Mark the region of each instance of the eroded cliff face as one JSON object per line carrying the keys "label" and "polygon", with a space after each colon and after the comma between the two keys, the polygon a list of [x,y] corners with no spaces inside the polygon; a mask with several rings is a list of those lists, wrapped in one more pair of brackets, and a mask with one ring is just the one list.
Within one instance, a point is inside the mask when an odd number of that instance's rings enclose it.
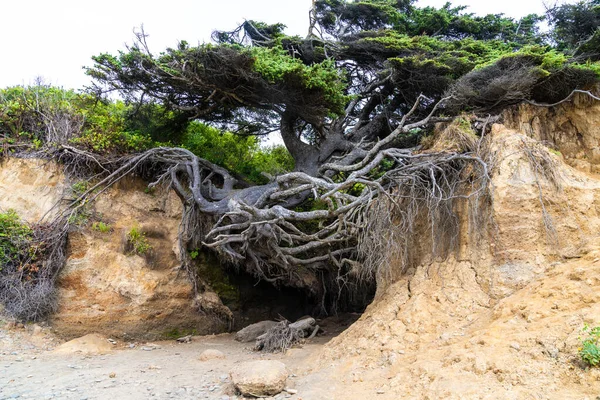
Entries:
{"label": "eroded cliff face", "polygon": [[[173,193],[145,193],[146,186],[141,180],[131,179],[121,182],[99,197],[89,211],[111,227],[107,233],[94,228],[91,222],[69,234],[67,261],[57,280],[58,311],[49,321],[57,334],[69,338],[94,332],[127,339],[147,339],[194,332],[198,334],[221,332],[227,329],[227,324],[212,316],[198,312],[198,301],[213,302],[215,307],[223,306],[217,294],[208,290],[195,299],[187,274],[179,266],[177,238],[181,209],[179,200]],[[69,196],[65,178],[59,166],[49,162],[20,159],[6,159],[0,169],[0,209],[13,208],[26,221],[33,223],[52,210],[64,196]],[[134,227],[145,233],[152,250],[146,255],[129,254],[124,249],[125,236]]]}
{"label": "eroded cliff face", "polygon": [[[80,336],[94,331],[115,336],[134,338],[153,338],[175,333],[194,332],[200,334],[220,332],[227,328],[216,319],[201,314],[197,309],[190,282],[185,271],[180,268],[177,237],[181,210],[178,199],[172,194],[148,194],[144,192],[145,185],[141,181],[129,180],[121,183],[99,198],[94,205],[94,210],[111,226],[111,231],[104,233],[92,228],[87,228],[69,235],[68,259],[58,281],[60,309],[50,320],[55,330],[69,336]],[[146,255],[130,254],[124,250],[127,234],[133,227],[144,233],[151,247]],[[215,294],[214,301],[221,302]]]}
{"label": "eroded cliff face", "polygon": [[600,102],[593,99],[583,94],[576,94],[572,101],[563,103],[555,107],[538,107],[528,104],[522,104],[505,111],[502,116],[504,124],[507,128],[515,130],[536,140],[544,142],[558,150],[564,157],[564,161],[569,165],[583,172],[600,173]]}
{"label": "eroded cliff face", "polygon": [[[563,105],[558,109],[541,109],[522,106],[509,113],[506,124],[492,126],[491,149],[495,161],[492,176],[492,201],[488,211],[492,219],[483,242],[475,241],[468,227],[462,226],[457,250],[446,260],[424,258],[419,265],[382,284],[376,299],[355,324],[328,344],[315,364],[343,383],[344,393],[351,392],[358,398],[379,392],[378,398],[445,399],[520,399],[525,398],[576,399],[599,394],[598,374],[588,374],[578,363],[578,349],[583,324],[600,324],[600,211],[599,146],[600,106],[578,99],[573,106]],[[560,153],[541,148],[536,140],[548,140]],[[546,155],[547,162],[534,161],[529,154],[539,151]]]}
{"label": "eroded cliff face", "polygon": [[51,211],[60,200],[66,187],[65,179],[60,168],[55,164],[44,160],[5,158],[0,160],[0,208],[17,210],[22,219],[29,222],[35,222],[41,219],[46,213]]}

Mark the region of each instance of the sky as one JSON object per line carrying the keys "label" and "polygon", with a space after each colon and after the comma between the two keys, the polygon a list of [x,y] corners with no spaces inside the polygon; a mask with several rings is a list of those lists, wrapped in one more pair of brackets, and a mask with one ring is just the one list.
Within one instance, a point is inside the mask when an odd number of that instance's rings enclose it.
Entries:
{"label": "sky", "polygon": [[[305,36],[307,29],[310,0],[171,0],[167,2],[156,2],[136,0],[104,0],[100,1],[72,0],[20,0],[2,2],[2,21],[0,25],[0,87],[32,83],[39,76],[47,83],[68,88],[81,88],[90,82],[81,67],[92,65],[91,56],[106,52],[114,54],[133,41],[133,29],[143,24],[151,51],[158,53],[166,48],[175,46],[179,40],[186,40],[191,44],[209,41],[211,32],[216,29],[231,30],[247,19],[255,19],[270,23],[281,22],[288,26],[287,33]],[[517,18],[534,12],[544,13],[543,0],[455,0],[453,4],[469,5],[468,11],[478,14],[501,13]],[[442,6],[447,0],[421,0],[417,3],[422,6]]]}

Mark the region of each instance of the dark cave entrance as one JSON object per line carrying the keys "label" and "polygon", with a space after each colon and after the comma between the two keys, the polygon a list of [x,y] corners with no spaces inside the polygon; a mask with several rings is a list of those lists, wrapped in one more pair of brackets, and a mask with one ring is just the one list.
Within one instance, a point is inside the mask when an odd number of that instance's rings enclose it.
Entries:
{"label": "dark cave entrance", "polygon": [[[338,315],[351,314],[362,314],[368,304],[372,302],[375,292],[375,284],[366,284],[359,287],[348,285],[340,288],[335,284],[329,284],[333,287],[324,287],[319,291],[280,285],[276,286],[269,282],[262,280],[239,269],[219,265],[215,271],[216,265],[209,262],[213,267],[212,272],[208,277],[209,285],[216,291],[224,305],[231,310],[234,316],[233,331],[238,330],[250,324],[265,320],[277,320],[286,319],[293,322],[304,316],[309,316],[319,319]],[[335,282],[323,276],[323,282]]]}

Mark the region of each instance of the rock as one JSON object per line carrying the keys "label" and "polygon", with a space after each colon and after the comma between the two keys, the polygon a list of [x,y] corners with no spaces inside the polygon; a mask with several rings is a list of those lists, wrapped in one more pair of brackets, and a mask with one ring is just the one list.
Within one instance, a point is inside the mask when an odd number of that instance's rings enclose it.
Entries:
{"label": "rock", "polygon": [[207,361],[215,359],[224,359],[225,357],[224,353],[218,350],[212,349],[207,349],[200,354],[199,359],[201,361]]}
{"label": "rock", "polygon": [[488,368],[486,360],[481,356],[477,356],[474,362],[473,366],[473,370],[476,374],[481,375],[482,375],[486,373]]}
{"label": "rock", "polygon": [[192,335],[186,335],[188,336],[181,337],[176,339],[177,342],[182,343],[191,343],[192,339]]}
{"label": "rock", "polygon": [[113,350],[113,346],[108,342],[106,338],[98,334],[89,334],[62,344],[54,350],[55,353],[64,354],[78,353],[87,354],[105,354],[110,352]]}
{"label": "rock", "polygon": [[162,346],[152,343],[147,343],[146,345],[141,347],[140,349],[144,351],[151,351],[162,348],[160,347]]}
{"label": "rock", "polygon": [[286,366],[282,363],[278,361],[268,360],[257,360],[243,363],[235,367],[230,373],[231,378],[235,388],[243,395],[260,396],[271,396],[280,393],[285,387],[288,374]]}
{"label": "rock", "polygon": [[33,324],[32,329],[32,336],[42,336],[43,334],[43,329],[40,325],[36,324]]}
{"label": "rock", "polygon": [[251,342],[256,340],[260,336],[267,332],[271,328],[279,323],[275,321],[266,320],[268,321],[262,321],[248,326],[237,332],[235,336],[235,340],[242,342]]}
{"label": "rock", "polygon": [[518,351],[520,350],[520,346],[519,343],[515,342],[514,342],[510,344],[510,347]]}

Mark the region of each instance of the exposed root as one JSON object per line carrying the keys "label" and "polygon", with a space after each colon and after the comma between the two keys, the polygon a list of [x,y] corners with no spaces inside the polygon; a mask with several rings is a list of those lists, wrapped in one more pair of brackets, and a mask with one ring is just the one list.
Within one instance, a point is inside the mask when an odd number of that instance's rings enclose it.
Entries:
{"label": "exposed root", "polygon": [[535,182],[537,187],[539,200],[542,211],[542,219],[546,232],[548,243],[552,245],[558,245],[558,234],[554,225],[553,219],[547,209],[544,197],[544,193],[541,181],[545,179],[555,190],[560,191],[562,178],[560,175],[557,163],[550,155],[548,149],[540,143],[529,140],[522,139],[521,151],[525,154],[530,165],[535,178]]}
{"label": "exposed root", "polygon": [[[444,255],[447,250],[456,247],[459,223],[455,205],[461,201],[478,201],[486,195],[489,181],[488,165],[478,152],[481,148],[472,132],[463,132],[453,124],[443,137],[445,141],[454,141],[453,151],[422,151],[393,147],[396,139],[428,124],[439,104],[422,121],[407,123],[424,98],[420,98],[388,136],[375,143],[360,143],[354,150],[323,165],[319,177],[296,171],[282,175],[267,185],[236,189],[236,180],[224,169],[198,157],[184,148],[153,148],[142,153],[108,160],[69,146],[59,147],[51,156],[66,163],[66,170],[74,174],[84,169],[92,176],[88,189],[63,207],[55,221],[67,221],[110,187],[131,174],[145,174],[154,180],[149,186],[165,185],[176,192],[184,206],[179,239],[182,264],[193,283],[196,294],[202,293],[194,263],[188,252],[204,247],[215,250],[226,260],[269,282],[308,289],[323,297],[323,312],[330,311],[344,294],[351,292],[387,269],[380,256],[394,244],[401,260],[406,260],[420,216],[425,216],[431,233],[433,255]],[[332,297],[331,307],[325,304],[325,294]]]}
{"label": "exposed root", "polygon": [[68,228],[68,223],[65,218],[59,218],[47,224],[39,224],[33,228],[33,237],[30,242],[21,244],[28,250],[28,258],[4,264],[0,270],[0,304],[4,305],[5,312],[12,317],[25,321],[39,321],[57,310],[55,294],[55,280],[66,259],[66,244]]}
{"label": "exposed root", "polygon": [[[434,159],[424,163],[424,167],[407,174],[401,174],[396,171],[389,171],[394,184],[385,197],[381,198],[371,206],[365,226],[358,239],[358,251],[362,262],[356,271],[363,280],[373,276],[380,282],[389,282],[392,278],[392,271],[403,272],[421,261],[414,256],[422,250],[434,257],[446,257],[450,251],[457,249],[461,221],[459,216],[461,211],[467,210],[469,229],[475,239],[484,237],[490,217],[484,210],[490,201],[490,167],[492,163],[492,156],[487,149],[487,138],[475,140],[472,135],[456,129],[451,125],[438,139],[446,142],[453,136],[456,141],[452,146],[460,147],[466,152],[459,157],[448,155],[441,157],[439,153],[422,154],[424,161],[433,154]],[[430,247],[427,252],[427,242]]]}

